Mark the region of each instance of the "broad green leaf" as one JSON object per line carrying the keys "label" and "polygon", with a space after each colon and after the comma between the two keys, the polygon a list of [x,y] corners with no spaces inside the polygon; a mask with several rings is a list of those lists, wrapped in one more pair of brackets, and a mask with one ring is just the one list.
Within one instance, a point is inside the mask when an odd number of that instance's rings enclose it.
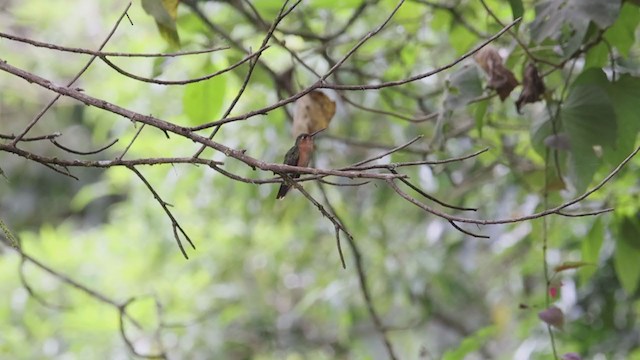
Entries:
{"label": "broad green leaf", "polygon": [[453,74],[451,76],[449,80],[444,103],[445,110],[452,110],[467,105],[472,100],[476,98],[482,94],[482,86],[479,75],[477,66],[465,66]]}
{"label": "broad green leaf", "polygon": [[617,165],[627,156],[633,151],[640,128],[640,113],[638,105],[638,99],[640,99],[640,78],[625,74],[618,80],[609,86],[609,94],[615,110],[617,121],[618,131],[616,147],[604,153],[606,161],[613,165]]}
{"label": "broad green leaf", "polygon": [[[571,168],[575,181],[577,192],[584,192],[601,163],[595,152],[593,147],[598,145],[605,149],[611,148],[615,145],[617,131],[615,112],[605,89],[601,86],[587,84],[579,77],[576,81],[577,85],[572,87],[567,99],[560,112],[563,127],[569,138],[571,146]],[[590,72],[587,76],[593,76]]]}
{"label": "broad green leaf", "polygon": [[618,238],[616,242],[616,247],[614,255],[614,266],[617,276],[621,283],[623,288],[628,295],[633,295],[637,289],[640,278],[640,257],[640,249],[633,247],[623,238]]}
{"label": "broad green leaf", "polygon": [[510,6],[512,11],[513,17],[514,20],[522,16],[524,12],[524,8],[522,2],[522,0],[509,0]]}
{"label": "broad green leaf", "polygon": [[[308,4],[314,7],[312,8],[320,9],[320,8],[324,9],[328,8],[334,10],[339,9],[350,8],[354,8],[361,4],[361,0],[316,0]],[[278,3],[277,1],[273,3]],[[278,5],[281,6],[281,4]]]}
{"label": "broad green leaf", "polygon": [[559,41],[566,54],[574,52],[580,47],[587,32],[590,22],[595,23],[599,28],[603,29],[614,23],[620,11],[621,0],[611,0],[607,1],[595,0],[549,0],[538,3],[535,7],[536,11],[536,18],[531,24],[531,33],[533,42],[540,43],[548,38]]}
{"label": "broad green leaf", "polygon": [[573,87],[580,85],[595,85],[606,89],[609,84],[609,81],[606,75],[602,69],[591,68],[584,71],[577,77],[571,85]]}
{"label": "broad green leaf", "polygon": [[458,55],[464,54],[476,43],[478,39],[475,34],[472,33],[464,27],[456,23],[455,22],[450,32],[450,43],[455,50]]}
{"label": "broad green leaf", "polygon": [[442,360],[463,360],[470,353],[479,349],[487,343],[491,337],[495,335],[496,331],[496,327],[492,325],[481,329],[477,331],[473,334],[467,337],[459,344],[457,348],[448,351],[443,355]]}
{"label": "broad green leaf", "polygon": [[[189,84],[185,88],[183,96],[183,109],[189,120],[190,124],[197,125],[214,120],[220,113],[226,91],[226,79],[225,75],[220,75],[207,80]],[[213,73],[219,69],[208,61],[200,73],[201,75]]]}
{"label": "broad green leaf", "polygon": [[[547,108],[543,115],[533,121],[530,133],[530,137],[533,148],[540,156],[544,158],[547,148],[544,142],[546,138],[554,134],[553,124],[550,119],[550,114],[555,114],[557,107],[557,103],[551,101],[547,106]],[[562,122],[558,121],[556,123],[555,133],[563,133]]]}
{"label": "broad green leaf", "polygon": [[142,0],[142,6],[146,13],[152,16],[156,22],[161,36],[173,47],[180,47],[180,41],[176,26],[177,8],[179,0]]}
{"label": "broad green leaf", "polygon": [[570,0],[569,3],[574,8],[577,13],[576,16],[583,16],[594,22],[599,28],[604,29],[613,24],[616,20],[620,12],[621,4],[621,0],[608,0],[604,1],[600,0]]}
{"label": "broad green leaf", "polygon": [[588,51],[585,61],[585,69],[592,68],[600,68],[606,66],[609,61],[609,51],[607,46],[604,42],[600,42],[595,46]]}
{"label": "broad green leaf", "polygon": [[[586,33],[589,23],[589,19],[584,17],[576,16],[575,10],[571,9],[569,4],[570,0],[551,0],[538,3],[535,7],[536,11],[536,17],[530,26],[532,40],[538,44],[548,38],[556,40],[561,40],[559,44],[571,43],[573,48],[576,43],[580,44]],[[565,52],[571,52],[568,48]]]}
{"label": "broad green leaf", "polygon": [[[601,219],[597,218],[594,222],[589,232],[581,242],[581,256],[583,261],[595,264],[598,264],[600,250],[603,242],[604,234],[604,227]],[[586,267],[581,270],[579,274],[582,285],[595,273],[597,267]]]}
{"label": "broad green leaf", "polygon": [[640,251],[640,222],[632,217],[625,217],[619,225],[618,229],[619,233],[619,237],[629,245],[636,249]]}
{"label": "broad green leaf", "polygon": [[619,17],[607,31],[604,36],[606,40],[620,52],[625,57],[629,56],[629,51],[635,40],[635,33],[636,29],[640,23],[640,7],[627,3],[623,5],[623,6]]}

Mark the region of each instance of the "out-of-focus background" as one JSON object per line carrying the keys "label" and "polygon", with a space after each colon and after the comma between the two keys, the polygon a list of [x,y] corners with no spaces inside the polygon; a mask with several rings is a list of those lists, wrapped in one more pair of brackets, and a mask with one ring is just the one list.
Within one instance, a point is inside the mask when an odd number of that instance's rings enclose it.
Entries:
{"label": "out-of-focus background", "polygon": [[[180,255],[169,219],[143,181],[127,168],[68,168],[78,181],[4,149],[0,154],[0,218],[6,225],[0,251],[0,359],[127,359],[155,353],[178,359],[389,359],[385,337],[399,359],[548,359],[572,352],[584,359],[640,359],[638,283],[640,279],[640,160],[635,158],[597,192],[565,213],[576,213],[614,207],[614,212],[582,217],[553,216],[501,225],[458,224],[465,232],[407,202],[382,181],[373,180],[358,187],[302,182],[307,191],[337,214],[353,236],[358,255],[341,234],[347,269],[341,267],[333,224],[296,189],[276,202],[277,183],[257,185],[233,180],[208,167],[185,164],[136,166],[165,202],[197,249],[185,245],[189,260]],[[472,213],[440,206],[403,185],[403,190],[430,206],[456,216],[487,220],[516,218],[559,205],[594,187],[635,149],[640,123],[637,101],[640,91],[639,8],[635,1],[484,1],[440,1],[406,0],[384,29],[365,42],[327,81],[332,84],[373,84],[412,77],[449,64],[520,16],[523,20],[493,43],[489,60],[468,58],[437,75],[380,90],[322,91],[337,107],[328,129],[316,139],[315,168],[339,168],[372,157],[423,134],[419,141],[375,163],[447,159],[490,148],[477,157],[448,164],[397,168],[421,190],[446,203],[479,209]],[[128,53],[157,53],[229,46],[227,50],[179,57],[149,58],[109,57],[110,61],[133,74],[156,79],[185,80],[225,69],[259,47],[283,3],[269,0],[180,1],[175,19],[170,16],[175,3],[157,0],[134,3],[103,50]],[[398,5],[392,0],[311,0],[300,3],[278,26],[231,116],[268,106],[312,84],[368,33],[375,30]],[[183,126],[195,126],[220,119],[241,88],[249,68],[248,63],[205,82],[173,86],[141,82],[117,73],[98,58],[73,86],[94,97]],[[0,33],[73,48],[97,49],[129,3],[125,1],[0,0]],[[77,151],[93,151],[117,139],[116,145],[95,155],[70,154],[46,140],[17,143],[19,148],[53,159],[112,160],[122,153],[141,127],[120,116],[62,97],[38,122],[26,137],[56,134],[55,141]],[[294,141],[290,133],[294,104],[223,126],[213,140],[267,162],[279,163]],[[4,145],[21,132],[56,94],[2,70],[0,74],[0,131]],[[91,56],[36,47],[0,37],[0,60],[64,86]],[[124,158],[192,157],[200,145],[146,126]],[[528,63],[535,63],[546,89],[522,104],[519,115],[515,103],[527,81],[522,74]],[[223,169],[248,178],[267,179],[273,176],[208,149],[201,157],[224,161]],[[507,81],[494,70],[498,62],[522,84],[499,99]],[[25,256],[8,246],[11,231]],[[547,311],[553,305],[561,311],[562,319]],[[329,177],[341,185],[357,181]],[[378,314],[381,324],[377,326],[368,306]],[[366,283],[370,299],[363,297],[362,280]],[[169,16],[158,29],[163,8]]]}

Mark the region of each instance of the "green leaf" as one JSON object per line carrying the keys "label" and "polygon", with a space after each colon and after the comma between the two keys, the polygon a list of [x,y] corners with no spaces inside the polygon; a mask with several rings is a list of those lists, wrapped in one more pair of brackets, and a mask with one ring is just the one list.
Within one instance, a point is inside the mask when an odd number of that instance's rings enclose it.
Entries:
{"label": "green leaf", "polygon": [[465,338],[456,349],[450,350],[443,355],[442,360],[462,360],[470,353],[479,349],[486,344],[491,337],[497,332],[496,327],[492,325],[481,329],[477,331],[473,334]]}
{"label": "green leaf", "polygon": [[[595,264],[598,264],[600,250],[603,242],[604,234],[604,227],[601,219],[597,218],[594,222],[589,232],[581,242],[581,255],[583,261]],[[579,273],[580,279],[582,284],[586,283],[591,276],[595,273],[596,269],[595,267],[585,267]]]}
{"label": "green leaf", "polygon": [[616,147],[604,153],[606,161],[614,165],[618,164],[633,151],[640,128],[640,113],[638,105],[638,99],[640,99],[640,78],[625,74],[618,80],[609,86],[609,94],[614,106],[617,119],[618,133]]}
{"label": "green leaf", "polygon": [[[553,124],[550,119],[550,114],[555,114],[557,107],[557,102],[549,102],[547,105],[547,110],[538,118],[534,120],[530,133],[530,137],[533,148],[540,156],[544,158],[547,148],[543,141],[548,137],[554,134]],[[556,124],[556,133],[563,133],[562,124],[559,120]]]}
{"label": "green leaf", "polygon": [[560,112],[563,127],[569,138],[571,146],[571,169],[575,179],[575,184],[578,192],[584,192],[591,181],[593,176],[601,164],[601,160],[596,155],[593,148],[597,144],[604,148],[612,148],[615,144],[617,131],[615,112],[605,88],[589,83],[591,78],[598,76],[596,72],[587,72],[584,77],[589,80],[579,77],[571,89],[567,99]]}
{"label": "green leaf", "polygon": [[[361,4],[361,0],[315,0],[309,4],[317,9],[330,9],[335,10],[337,9],[354,8]],[[278,2],[273,2],[276,3]]]}
{"label": "green leaf", "polygon": [[585,69],[592,68],[600,68],[606,66],[609,60],[609,51],[607,46],[604,42],[600,42],[588,51],[585,61]]}
{"label": "green leaf", "polygon": [[536,11],[536,18],[531,24],[531,34],[533,42],[540,43],[548,38],[559,41],[564,49],[565,54],[571,53],[578,49],[584,40],[590,23],[595,23],[599,28],[604,29],[614,23],[620,11],[621,0],[611,0],[607,1],[595,0],[549,0],[538,3],[535,7]]}
{"label": "green leaf", "polygon": [[482,131],[484,123],[484,120],[488,107],[489,100],[485,100],[477,103],[473,105],[473,110],[476,128],[479,134],[480,139],[482,136]]}
{"label": "green leaf", "polygon": [[625,57],[629,57],[629,51],[635,40],[635,31],[640,23],[640,7],[627,3],[623,5],[623,6],[619,17],[607,31],[604,35],[605,39],[621,53]]}
{"label": "green leaf", "polygon": [[452,110],[467,105],[472,100],[476,98],[482,94],[482,84],[479,77],[478,68],[475,66],[465,66],[450,76],[444,102],[444,110]]}
{"label": "green leaf", "polygon": [[576,16],[582,16],[586,17],[595,23],[599,28],[604,29],[613,24],[616,20],[620,12],[621,4],[621,0],[608,0],[604,1],[600,0],[570,0],[569,2],[572,8],[574,8],[576,12]]}
{"label": "green leaf", "polygon": [[152,16],[155,20],[158,28],[161,35],[171,46],[176,48],[180,46],[180,41],[175,20],[177,16],[177,7],[180,0],[142,0],[142,6],[146,13]]}
{"label": "green leaf", "polygon": [[509,0],[514,20],[522,16],[524,12],[524,8],[522,2],[522,0]]}
{"label": "green leaf", "polygon": [[614,268],[623,288],[628,295],[633,295],[637,289],[640,278],[640,261],[637,260],[640,258],[640,249],[633,246],[623,237],[616,240],[616,247],[614,255]]}
{"label": "green leaf", "polygon": [[474,43],[476,43],[478,39],[475,34],[474,34],[464,27],[458,24],[457,20],[453,25],[449,35],[450,39],[450,43],[455,50],[458,55],[463,54],[468,51]]}
{"label": "green leaf", "polygon": [[[225,75],[220,75],[207,80],[189,84],[186,87],[183,94],[183,109],[189,120],[190,124],[197,125],[213,120],[220,114],[225,95],[226,85],[226,79]],[[213,73],[219,69],[208,61],[207,64],[203,67],[202,74],[208,74]]]}
{"label": "green leaf", "polygon": [[619,237],[629,245],[640,251],[640,222],[632,217],[625,217],[622,221],[618,228],[619,233]]}

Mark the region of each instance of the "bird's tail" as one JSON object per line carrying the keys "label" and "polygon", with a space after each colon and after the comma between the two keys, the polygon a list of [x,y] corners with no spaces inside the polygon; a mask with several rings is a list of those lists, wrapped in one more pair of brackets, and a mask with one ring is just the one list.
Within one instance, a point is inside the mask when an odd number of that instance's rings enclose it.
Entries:
{"label": "bird's tail", "polygon": [[286,195],[290,188],[290,186],[286,184],[282,184],[279,189],[276,199],[281,199]]}

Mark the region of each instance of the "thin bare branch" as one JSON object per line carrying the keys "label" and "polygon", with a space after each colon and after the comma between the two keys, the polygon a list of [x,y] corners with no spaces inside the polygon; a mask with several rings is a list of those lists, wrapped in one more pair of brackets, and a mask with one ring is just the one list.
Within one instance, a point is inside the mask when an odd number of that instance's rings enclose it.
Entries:
{"label": "thin bare branch", "polygon": [[416,200],[401,190],[393,180],[386,180],[390,187],[406,200],[427,212],[428,212],[445,219],[458,222],[471,223],[483,225],[504,224],[526,221],[544,217],[553,214],[557,214],[561,211],[570,206],[580,202],[603,187],[612,178],[640,151],[640,147],[638,147],[628,156],[607,176],[598,184],[593,188],[579,196],[558,206],[526,216],[512,218],[491,220],[485,220],[466,218],[450,215],[432,208]]}
{"label": "thin bare branch", "polygon": [[63,150],[74,154],[81,155],[91,155],[99,153],[106,150],[117,143],[119,139],[115,139],[106,145],[98,149],[91,151],[87,151],[85,152],[72,149],[69,148],[59,143],[54,139],[50,139],[51,142],[57,147]]}
{"label": "thin bare branch", "polygon": [[[61,136],[63,134],[59,132],[55,132],[55,133],[45,135],[30,137],[24,137],[19,141],[24,142],[29,142],[54,139]],[[0,139],[4,139],[11,140],[15,139],[17,137],[14,135],[10,135],[0,134]]]}
{"label": "thin bare branch", "polygon": [[182,254],[186,258],[184,259],[189,259],[187,254],[182,244],[178,231],[180,232],[191,246],[194,250],[196,248],[194,244],[168,208],[169,204],[164,201],[153,187],[148,181],[133,165],[129,165],[128,168],[137,175],[140,179],[146,186],[163,209],[171,221],[174,237]]}
{"label": "thin bare branch", "polygon": [[145,57],[149,58],[170,57],[177,57],[190,55],[203,54],[229,49],[229,47],[219,47],[199,50],[168,53],[136,53],[114,52],[95,51],[88,49],[69,47],[43,42],[33,40],[15,35],[0,32],[0,37],[15,41],[32,45],[36,47],[46,48],[58,51],[90,55],[97,57]]}
{"label": "thin bare branch", "polygon": [[[347,242],[352,252],[356,268],[359,284],[360,291],[366,304],[367,310],[376,330],[380,335],[388,355],[390,359],[394,360],[398,358],[392,345],[390,340],[387,335],[386,328],[381,319],[374,306],[371,294],[368,285],[367,275],[364,266],[360,249],[354,238],[347,233]],[[346,227],[329,200],[326,192],[320,183],[318,184],[326,204],[336,220],[345,228]],[[338,246],[340,246],[339,239],[338,240]]]}
{"label": "thin bare branch", "polygon": [[257,57],[269,47],[265,45],[256,52],[249,55],[234,64],[223,69],[207,75],[196,78],[184,80],[163,80],[143,77],[131,73],[124,70],[109,60],[104,56],[99,57],[101,60],[117,72],[125,76],[139,81],[161,85],[184,85],[204,81],[228,72]]}
{"label": "thin bare branch", "polygon": [[472,56],[481,49],[501,36],[507,31],[521,21],[520,17],[504,27],[503,29],[468,52],[449,63],[433,70],[410,77],[405,79],[374,84],[350,85],[338,85],[326,83],[319,84],[317,88],[325,88],[337,90],[342,90],[359,91],[384,88],[402,85],[429,77],[451,68],[466,59]]}
{"label": "thin bare branch", "polygon": [[[21,140],[42,117],[55,103],[61,96],[61,94],[57,94],[30,122],[26,127],[10,144],[14,147]],[[98,50],[102,50],[107,43],[113,35],[132,4],[133,3],[129,2],[125,9],[118,19],[113,27],[105,39],[100,46]],[[68,87],[72,85],[80,78],[93,62],[96,58],[95,54],[76,75],[72,80],[68,82],[66,86]]]}
{"label": "thin bare branch", "polygon": [[[401,177],[406,177],[406,175],[399,175],[376,173],[370,173],[362,171],[346,171],[299,167],[282,164],[270,163],[259,160],[245,154],[244,150],[235,150],[193,132],[188,128],[164,121],[149,115],[144,115],[121,107],[101,99],[95,98],[75,89],[56,85],[50,81],[8,64],[0,59],[0,69],[13,74],[26,80],[63,95],[71,97],[84,103],[122,116],[142,124],[146,124],[168,133],[176,134],[212,148],[228,156],[239,160],[253,168],[280,173],[285,172],[318,175],[328,175],[352,178],[368,178],[386,180]],[[15,147],[0,145],[0,149],[6,149],[17,154]]]}

